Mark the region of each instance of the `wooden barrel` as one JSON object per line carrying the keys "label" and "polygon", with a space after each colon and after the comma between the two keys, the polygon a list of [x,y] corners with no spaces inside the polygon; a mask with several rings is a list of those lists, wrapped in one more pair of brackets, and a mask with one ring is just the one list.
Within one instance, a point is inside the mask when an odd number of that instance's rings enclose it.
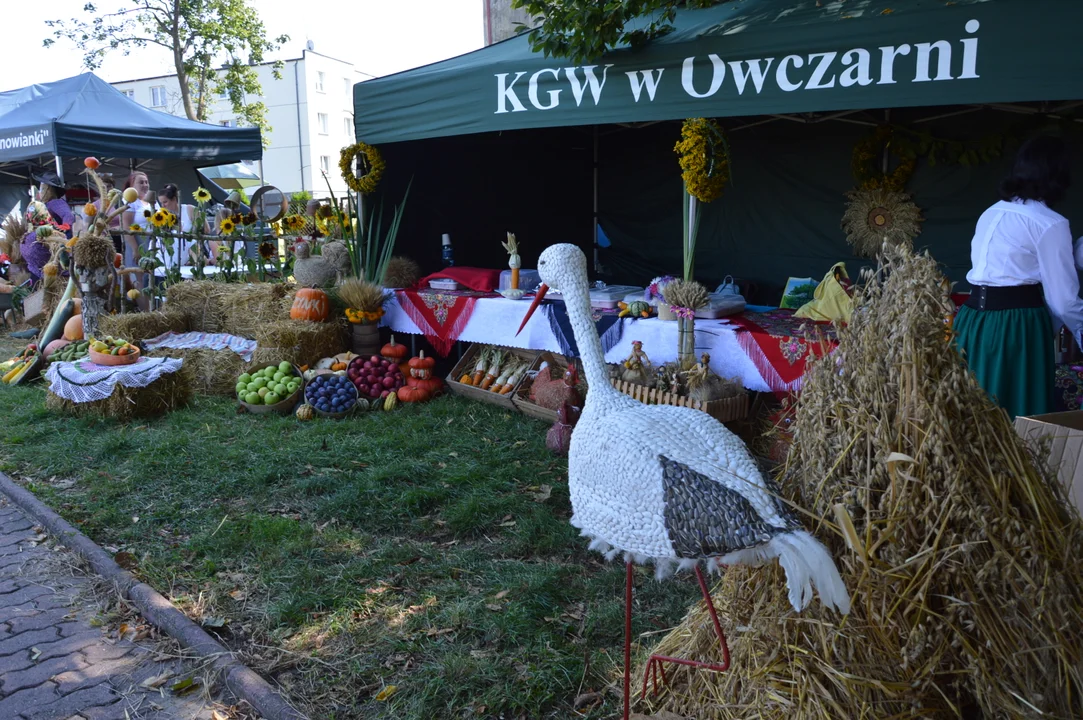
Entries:
{"label": "wooden barrel", "polygon": [[365,356],[378,355],[381,348],[379,329],[377,324],[366,324],[356,323],[351,325],[351,351],[358,355]]}

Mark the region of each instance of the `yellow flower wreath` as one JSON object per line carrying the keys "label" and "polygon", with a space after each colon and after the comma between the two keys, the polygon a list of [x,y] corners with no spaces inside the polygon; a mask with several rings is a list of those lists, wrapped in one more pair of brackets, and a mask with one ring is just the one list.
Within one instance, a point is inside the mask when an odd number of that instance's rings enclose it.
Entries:
{"label": "yellow flower wreath", "polygon": [[683,123],[681,140],[675,145],[674,151],[681,156],[679,162],[687,192],[701,202],[710,202],[719,197],[729,179],[729,156],[728,147],[722,129],[712,120],[701,118],[689,118]]}
{"label": "yellow flower wreath", "polygon": [[[339,168],[342,176],[348,186],[357,193],[370,194],[375,190],[381,178],[385,168],[385,163],[377,147],[359,142],[341,149]],[[362,166],[367,170],[360,178],[353,173],[354,163],[357,158],[361,159]]]}

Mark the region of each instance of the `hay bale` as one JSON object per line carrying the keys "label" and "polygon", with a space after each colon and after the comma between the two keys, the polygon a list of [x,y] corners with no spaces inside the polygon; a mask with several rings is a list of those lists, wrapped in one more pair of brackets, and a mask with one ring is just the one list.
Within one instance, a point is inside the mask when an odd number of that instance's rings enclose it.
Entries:
{"label": "hay bale", "polygon": [[185,405],[190,401],[192,393],[191,376],[183,366],[178,372],[164,374],[157,380],[144,388],[128,388],[116,385],[112,394],[104,400],[82,403],[74,403],[55,394],[51,390],[47,391],[46,405],[48,409],[81,417],[105,417],[121,420],[154,417]]}
{"label": "hay bale", "polygon": [[321,358],[328,357],[344,351],[347,345],[346,324],[341,321],[321,323],[293,320],[283,320],[264,325],[256,335],[258,345],[249,367],[257,368],[285,360],[299,366],[312,365]]}
{"label": "hay bale", "polygon": [[168,287],[166,295],[166,304],[168,308],[184,314],[188,319],[190,330],[212,333],[224,332],[222,325],[223,309],[219,301],[219,291],[223,284],[210,281],[178,282]]}
{"label": "hay bale", "polygon": [[99,330],[105,335],[121,338],[134,342],[151,339],[170,331],[181,333],[189,330],[188,317],[177,309],[168,309],[164,311],[127,313],[122,315],[103,316],[99,321]]}
{"label": "hay bale", "polygon": [[229,284],[216,283],[222,288],[218,295],[218,300],[222,307],[222,321],[223,331],[237,336],[256,339],[261,328],[271,323],[289,318],[289,310],[293,300],[293,286],[281,283]]}
{"label": "hay bale", "polygon": [[162,347],[147,354],[152,357],[169,357],[182,359],[185,367],[190,375],[194,391],[200,394],[233,396],[237,378],[244,370],[245,364],[241,357],[231,350],[191,349],[179,349]]}
{"label": "hay bale", "polygon": [[[810,366],[796,411],[795,440],[779,479],[785,493],[809,513],[805,524],[828,546],[854,599],[851,614],[844,620],[815,602],[798,616],[788,606],[783,573],[776,567],[730,569],[715,592],[717,608],[729,637],[733,667],[722,675],[667,665],[671,685],[651,707],[701,718],[794,720],[877,717],[1083,717],[1083,523],[1053,473],[1032,457],[1004,412],[991,402],[968,371],[950,339],[947,322],[954,312],[945,281],[932,258],[899,247],[882,262],[887,272],[858,293],[851,325],[839,332],[838,352]],[[697,608],[653,650],[664,655],[718,661],[720,653],[704,609]],[[856,531],[844,536],[847,517]]]}

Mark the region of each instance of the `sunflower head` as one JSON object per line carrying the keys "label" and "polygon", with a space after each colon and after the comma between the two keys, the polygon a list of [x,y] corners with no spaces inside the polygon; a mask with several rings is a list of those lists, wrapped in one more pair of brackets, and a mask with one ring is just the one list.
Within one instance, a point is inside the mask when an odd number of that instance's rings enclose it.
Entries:
{"label": "sunflower head", "polygon": [[172,213],[167,211],[166,214],[166,226],[172,226],[176,225],[178,220],[177,216]]}
{"label": "sunflower head", "polygon": [[167,213],[160,209],[153,213],[150,218],[152,224],[158,228],[164,227],[167,223]]}
{"label": "sunflower head", "polygon": [[212,196],[208,190],[202,187],[193,192],[193,196],[196,201],[201,204],[204,204],[210,201]]}
{"label": "sunflower head", "polygon": [[153,214],[151,210],[149,209],[144,209],[143,212],[143,216],[146,218],[151,218]]}
{"label": "sunflower head", "polygon": [[231,234],[234,230],[236,226],[234,221],[230,218],[226,218],[221,221],[221,234]]}
{"label": "sunflower head", "polygon": [[271,259],[276,253],[276,249],[273,243],[268,242],[264,242],[259,245],[259,255],[265,260]]}
{"label": "sunflower head", "polygon": [[241,217],[241,223],[244,225],[252,225],[256,223],[258,219],[254,212],[250,212]]}
{"label": "sunflower head", "polygon": [[129,226],[129,231],[133,232],[137,232],[141,231],[142,228],[137,224],[133,224]]}
{"label": "sunflower head", "polygon": [[333,209],[328,205],[320,205],[319,209],[317,210],[317,214],[319,218],[326,219],[331,218],[334,213]]}

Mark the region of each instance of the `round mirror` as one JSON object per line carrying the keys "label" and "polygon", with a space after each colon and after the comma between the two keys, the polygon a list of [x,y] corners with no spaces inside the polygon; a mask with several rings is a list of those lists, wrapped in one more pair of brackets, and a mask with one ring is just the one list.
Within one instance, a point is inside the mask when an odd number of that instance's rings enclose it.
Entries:
{"label": "round mirror", "polygon": [[286,213],[288,206],[288,199],[286,195],[275,187],[267,185],[256,190],[251,199],[251,209],[263,223],[273,223],[279,221]]}

